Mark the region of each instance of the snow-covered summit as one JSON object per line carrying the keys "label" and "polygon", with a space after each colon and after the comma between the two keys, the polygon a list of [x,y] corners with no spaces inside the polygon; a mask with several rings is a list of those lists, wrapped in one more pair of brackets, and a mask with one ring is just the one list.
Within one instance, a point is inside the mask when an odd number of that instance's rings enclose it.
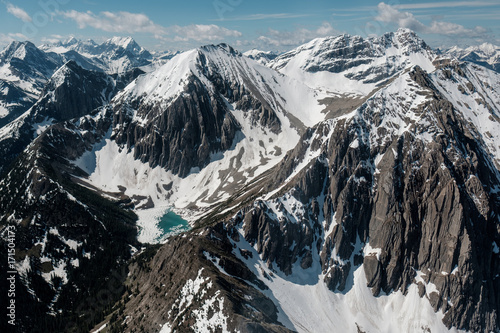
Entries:
{"label": "snow-covered summit", "polygon": [[41,51],[32,43],[28,41],[21,42],[17,41],[13,41],[5,48],[0,52],[0,63],[5,63],[9,62],[14,58],[25,61],[36,62],[37,59],[41,60],[48,57]]}
{"label": "snow-covered summit", "polygon": [[269,63],[269,66],[287,75],[302,81],[315,88],[327,89],[339,93],[348,93],[365,96],[374,90],[377,85],[409,66],[418,65],[430,73],[435,69],[433,62],[436,56],[435,52],[420,38],[412,31],[408,29],[400,29],[396,32],[387,33],[379,37],[364,38],[360,36],[342,35],[315,39],[295,49],[281,55]]}
{"label": "snow-covered summit", "polygon": [[132,37],[128,36],[129,37],[114,37],[105,42],[105,43],[109,44],[113,44],[117,46],[121,47],[125,49],[135,49],[137,48],[142,49],[135,41]]}
{"label": "snow-covered summit", "polygon": [[39,46],[39,49],[43,51],[48,53],[52,52],[58,54],[63,54],[72,51],[78,52],[81,56],[90,57],[96,51],[94,51],[98,44],[95,43],[92,39],[84,40],[80,40],[72,36],[65,40],[52,43],[43,44]]}
{"label": "snow-covered summit", "polygon": [[120,53],[124,51],[128,52],[132,55],[140,57],[141,56],[150,56],[149,52],[145,49],[137,44],[137,43],[133,38],[129,36],[130,37],[114,37],[106,41],[97,47],[96,50],[99,53],[105,52],[116,53]]}
{"label": "snow-covered summit", "polygon": [[500,46],[495,45],[490,43],[485,43],[478,45],[474,46],[470,46],[466,48],[461,48],[457,46],[454,46],[448,49],[447,52],[454,55],[461,57],[470,53],[473,52],[486,56],[490,56],[489,57],[497,55],[500,53]]}
{"label": "snow-covered summit", "polygon": [[52,74],[62,63],[38,49],[34,44],[28,41],[23,42],[13,41],[5,48],[0,53],[0,128],[19,116],[31,106],[35,102],[37,97],[47,80]]}
{"label": "snow-covered summit", "polygon": [[150,65],[153,61],[152,56],[147,50],[138,45],[132,37],[114,37],[101,44],[97,44],[92,40],[82,41],[72,37],[66,41],[50,44],[46,44],[39,46],[43,51],[56,54],[63,58],[64,62],[71,60],[75,60],[80,65],[85,68],[94,70],[99,69],[108,73],[122,73],[131,70],[132,68]]}
{"label": "snow-covered summit", "polygon": [[289,113],[297,117],[307,126],[311,126],[324,118],[318,101],[319,95],[305,85],[293,79],[286,77],[267,67],[243,55],[227,44],[205,46],[178,54],[157,70],[141,77],[132,83],[120,94],[115,98],[123,98],[132,99],[142,96],[145,103],[160,103],[167,104],[184,92],[191,77],[197,77],[211,92],[219,89],[218,84],[228,84],[227,88],[242,91],[246,90],[260,98],[271,108],[284,114]]}
{"label": "snow-covered summit", "polygon": [[265,51],[254,49],[242,53],[245,55],[245,56],[254,60],[255,60],[263,65],[267,65],[269,62],[277,57],[277,54],[271,51]]}

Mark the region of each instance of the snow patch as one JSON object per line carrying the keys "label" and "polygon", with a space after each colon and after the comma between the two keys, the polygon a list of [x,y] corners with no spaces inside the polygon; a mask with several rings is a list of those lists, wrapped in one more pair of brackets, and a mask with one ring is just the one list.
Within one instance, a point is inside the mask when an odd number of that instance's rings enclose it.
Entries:
{"label": "snow patch", "polygon": [[363,250],[364,257],[365,256],[376,256],[377,260],[380,260],[380,256],[382,252],[382,249],[380,248],[372,248],[370,244],[368,243],[367,242]]}

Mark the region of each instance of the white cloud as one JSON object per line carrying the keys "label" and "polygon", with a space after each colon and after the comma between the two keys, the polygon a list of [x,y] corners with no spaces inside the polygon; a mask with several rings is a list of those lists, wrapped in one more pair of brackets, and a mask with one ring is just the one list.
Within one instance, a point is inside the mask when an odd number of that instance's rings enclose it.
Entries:
{"label": "white cloud", "polygon": [[378,21],[389,23],[393,23],[397,25],[401,28],[408,28],[420,33],[433,34],[437,34],[449,36],[457,36],[459,35],[469,37],[476,37],[487,32],[485,28],[478,26],[472,29],[467,28],[459,24],[433,20],[430,25],[426,25],[415,18],[412,13],[399,11],[395,6],[391,6],[382,2],[378,4],[378,15],[375,19]]}
{"label": "white cloud", "polygon": [[174,26],[167,28],[167,32],[172,35],[175,35],[174,40],[177,41],[187,41],[191,40],[198,41],[213,41],[220,40],[231,37],[239,37],[242,35],[240,31],[232,30],[212,24],[213,25],[202,25]]}
{"label": "white cloud", "polygon": [[29,38],[23,34],[21,33],[9,33],[8,36],[15,39],[22,40],[29,40]]}
{"label": "white cloud", "polygon": [[155,38],[167,41],[183,42],[190,41],[210,41],[220,40],[229,37],[240,37],[242,34],[238,31],[229,29],[215,25],[196,25],[180,26],[176,25],[168,27],[164,27],[153,22],[147,15],[127,12],[102,12],[97,15],[90,11],[82,12],[72,10],[58,13],[60,15],[75,21],[80,29],[90,27],[108,32],[133,34],[139,32],[152,34]]}
{"label": "white cloud", "polygon": [[9,36],[2,33],[0,33],[0,46],[4,46],[8,44],[14,40],[13,38]]}
{"label": "white cloud", "polygon": [[407,4],[395,5],[394,7],[398,9],[424,9],[445,8],[468,7],[479,7],[494,6],[498,6],[498,3],[487,2],[483,1],[454,1],[450,2],[441,2],[423,3]]}
{"label": "white cloud", "polygon": [[10,33],[6,34],[0,33],[0,46],[4,47],[5,46],[13,41],[18,40],[28,40],[28,38],[24,35],[21,33]]}
{"label": "white cloud", "polygon": [[31,22],[32,20],[31,16],[25,11],[21,8],[17,7],[10,3],[6,3],[7,9],[8,12],[18,18],[25,22]]}
{"label": "white cloud", "polygon": [[[50,37],[42,37],[41,40],[42,43],[54,44],[61,41],[62,38],[63,40],[63,37],[58,35],[53,35]],[[56,36],[58,37],[55,37]]]}
{"label": "white cloud", "polygon": [[315,38],[329,36],[339,34],[328,22],[324,22],[321,26],[314,30],[309,30],[304,28],[300,28],[293,31],[280,31],[272,29],[269,29],[266,35],[262,35],[256,40],[265,46],[278,47],[285,47],[296,46],[307,42]]}
{"label": "white cloud", "polygon": [[83,29],[89,27],[109,32],[118,32],[131,33],[144,32],[154,34],[161,34],[164,32],[164,28],[156,24],[145,15],[121,11],[116,13],[105,11],[97,15],[90,11],[84,12],[80,12],[73,10],[62,12],[57,13],[75,21],[80,29]]}
{"label": "white cloud", "polygon": [[312,16],[309,14],[301,14],[281,13],[277,13],[273,14],[253,14],[249,15],[230,18],[219,19],[222,21],[249,21],[258,20],[279,19],[283,19],[298,18]]}

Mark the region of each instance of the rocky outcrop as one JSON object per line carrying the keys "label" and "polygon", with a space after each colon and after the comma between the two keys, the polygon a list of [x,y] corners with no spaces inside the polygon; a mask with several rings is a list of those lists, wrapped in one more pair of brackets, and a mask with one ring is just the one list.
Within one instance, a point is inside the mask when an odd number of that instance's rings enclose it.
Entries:
{"label": "rocky outcrop", "polygon": [[[414,111],[433,121],[435,129],[414,126],[398,135],[388,127],[371,127],[382,123],[387,111],[377,109],[379,95],[359,109],[360,116],[349,120],[325,122],[303,136],[303,140],[268,177],[267,190],[281,188],[271,199],[257,202],[237,215],[229,224],[242,230],[246,240],[260,253],[261,259],[270,267],[290,276],[294,269],[308,268],[311,256],[319,256],[326,284],[333,291],[347,291],[354,268],[363,265],[368,285],[375,296],[399,290],[405,292],[412,283],[418,284],[423,298],[427,297],[436,311],[443,311],[446,326],[475,331],[494,331],[500,324],[497,312],[499,305],[499,257],[500,230],[498,220],[500,201],[494,191],[500,186],[500,176],[491,155],[483,149],[481,140],[454,106],[439,93],[436,81],[416,66],[408,75],[429,98]],[[311,149],[319,154],[297,173],[296,169]],[[423,130],[437,133],[432,141],[428,141],[421,134]],[[454,75],[466,76],[465,70],[458,68],[446,68]],[[402,105],[399,113],[408,112]],[[328,132],[328,140],[321,140]]]}
{"label": "rocky outcrop", "polygon": [[121,87],[141,73],[136,71],[116,77],[117,81],[107,74],[85,70],[72,61],[70,61],[60,68],[47,83],[40,98],[26,114],[9,125],[12,129],[10,134],[0,138],[0,172],[11,164],[17,155],[21,153],[40,132],[51,124],[62,122],[87,115],[99,107],[107,104],[117,91]]}
{"label": "rocky outcrop", "polygon": [[[271,106],[268,95],[279,100],[265,83],[252,81],[258,78],[263,81],[263,77],[257,76],[249,66],[246,73],[244,66],[248,66],[242,54],[225,44],[206,46],[194,51],[191,60],[195,65],[184,73],[176,73],[174,77],[185,75],[176,85],[180,85],[182,91],[167,98],[160,97],[152,99],[157,93],[155,89],[161,90],[165,95],[176,89],[163,90],[163,85],[169,85],[166,81],[171,79],[160,70],[158,74],[150,74],[114,101],[115,109],[113,139],[120,145],[132,152],[135,158],[152,166],[160,166],[181,177],[186,177],[191,172],[205,167],[211,160],[210,155],[228,150],[237,143],[237,133],[241,126],[232,114],[233,109],[242,110],[251,121],[252,125],[277,134],[281,132],[281,122],[277,114],[282,111],[279,104]],[[172,70],[178,71],[186,64],[175,58]],[[158,80],[158,85],[153,88],[143,88],[150,83],[143,82],[147,79]],[[265,92],[258,84],[265,85]]]}
{"label": "rocky outcrop", "polygon": [[137,218],[134,213],[123,209],[123,201],[111,201],[102,197],[97,193],[74,183],[69,173],[79,174],[68,161],[68,156],[80,154],[90,143],[84,141],[93,135],[93,140],[98,140],[107,130],[106,119],[97,117],[81,125],[89,130],[86,138],[77,132],[74,125],[55,125],[36,139],[16,160],[10,170],[0,181],[1,238],[7,238],[5,225],[15,230],[15,265],[17,273],[16,291],[20,305],[15,317],[21,332],[83,332],[95,324],[107,310],[122,294],[122,284],[126,277],[125,265],[131,255],[130,246],[137,246],[135,222]]}
{"label": "rocky outcrop", "polygon": [[[221,73],[221,69],[214,64],[210,62],[204,54],[200,52],[200,62],[199,66],[201,71],[211,82],[218,93],[226,98],[230,103],[234,103],[236,109],[249,113],[254,126],[260,126],[269,130],[274,133],[279,133],[281,130],[281,122],[273,109],[262,95],[264,92],[259,90],[255,83],[243,73],[236,73],[243,76],[242,80],[229,79],[224,77]],[[206,52],[213,52],[221,49],[228,53],[232,57],[238,59],[244,56],[225,43],[215,46],[212,45],[203,47],[202,50]]]}
{"label": "rocky outcrop", "polygon": [[274,303],[261,292],[268,288],[232,253],[233,247],[230,240],[238,235],[229,235],[227,230],[221,223],[216,226],[173,237],[150,259],[151,253],[147,253],[135,259],[131,267],[130,278],[128,282],[130,293],[124,295],[122,310],[116,312],[108,324],[111,331],[133,332],[139,329],[149,332],[158,332],[164,326],[170,327],[173,331],[193,332],[199,329],[230,332],[292,332],[280,324],[277,319],[277,309]]}
{"label": "rocky outcrop", "polygon": [[118,106],[114,118],[114,122],[118,128],[114,132],[112,137],[118,144],[133,148],[134,157],[154,167],[158,165],[167,169],[183,177],[189,174],[192,168],[201,168],[208,164],[211,153],[230,149],[239,126],[237,122],[228,110],[223,100],[218,96],[211,95],[203,85],[200,80],[192,76],[185,88],[185,93],[182,98],[178,98],[164,109],[160,103],[151,105],[147,104],[141,105],[139,100],[133,103],[138,107],[138,113],[150,119],[145,125],[133,121],[127,105]]}

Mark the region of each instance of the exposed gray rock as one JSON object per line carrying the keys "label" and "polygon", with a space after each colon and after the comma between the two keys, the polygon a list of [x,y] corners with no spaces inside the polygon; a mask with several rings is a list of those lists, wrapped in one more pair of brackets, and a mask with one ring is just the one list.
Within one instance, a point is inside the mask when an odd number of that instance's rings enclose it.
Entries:
{"label": "exposed gray rock", "polygon": [[13,125],[12,135],[6,137],[0,140],[0,173],[20,154],[39,133],[35,132],[39,124],[45,126],[88,115],[97,108],[107,104],[117,91],[119,87],[124,85],[128,80],[132,80],[138,73],[132,73],[118,77],[119,84],[118,88],[115,80],[109,75],[99,72],[94,72],[83,69],[74,62],[70,61],[60,68],[47,83],[39,99],[27,113],[25,117],[17,120],[8,126]]}
{"label": "exposed gray rock", "polygon": [[126,106],[119,106],[114,117],[114,123],[118,125],[119,130],[115,131],[112,138],[119,144],[133,147],[134,157],[148,163],[153,167],[159,165],[183,177],[189,174],[192,168],[203,168],[210,160],[210,153],[229,149],[232,145],[236,132],[239,128],[238,123],[228,111],[224,102],[220,97],[211,95],[197,78],[192,76],[185,89],[186,97],[178,98],[165,109],[158,105],[138,105],[138,112],[153,120],[144,125],[132,122]]}
{"label": "exposed gray rock", "polygon": [[[268,267],[280,270],[287,275],[291,274],[294,263],[308,262],[308,251],[315,251],[319,255],[326,283],[332,291],[346,291],[352,270],[362,264],[369,285],[375,295],[401,290],[405,293],[410,283],[416,283],[417,271],[425,282],[434,284],[439,293],[427,293],[424,283],[418,282],[420,295],[427,298],[436,311],[441,310],[445,313],[443,321],[446,325],[474,331],[495,330],[498,325],[500,256],[491,247],[500,242],[500,230],[498,219],[500,200],[488,190],[500,187],[499,174],[491,157],[482,147],[481,138],[471,131],[465,120],[449,101],[443,98],[426,72],[417,67],[407,75],[430,96],[418,112],[432,118],[437,131],[443,133],[430,142],[425,142],[417,137],[422,128],[416,127],[399,135],[390,135],[387,129],[378,133],[385,136],[386,140],[372,146],[361,136],[370,126],[366,119],[380,125],[382,116],[368,102],[358,110],[365,116],[346,122],[324,123],[305,133],[301,142],[273,171],[266,184],[257,186],[269,189],[279,188],[300,163],[307,148],[314,147],[322,152],[276,193],[271,201],[282,217],[278,218],[265,202],[257,202],[249,209],[242,210],[230,225],[241,226],[246,239],[255,247]],[[291,215],[280,206],[280,202],[291,198],[303,204]],[[453,65],[442,70],[464,77],[468,75],[460,66]],[[368,244],[373,248],[379,249],[379,255],[363,254],[361,250]],[[328,141],[321,143],[317,139],[331,131]],[[331,223],[336,223],[330,234],[325,234]],[[317,221],[324,221],[324,229]],[[375,157],[380,156],[375,167]]]}
{"label": "exposed gray rock", "polygon": [[[224,326],[228,331],[253,332],[292,332],[277,322],[277,309],[274,303],[261,292],[266,288],[244,264],[232,254],[233,247],[226,229],[221,223],[213,227],[171,238],[154,256],[151,260],[147,260],[144,256],[137,258],[131,267],[131,275],[128,283],[132,294],[124,296],[125,308],[109,326],[125,332],[134,332],[140,328],[149,332],[158,332],[161,327],[166,324],[176,331],[193,332],[196,326],[203,322],[204,328],[216,331]],[[217,328],[207,327],[209,319],[215,315],[226,318],[223,323],[220,319]],[[204,311],[204,306],[209,312]]]}

